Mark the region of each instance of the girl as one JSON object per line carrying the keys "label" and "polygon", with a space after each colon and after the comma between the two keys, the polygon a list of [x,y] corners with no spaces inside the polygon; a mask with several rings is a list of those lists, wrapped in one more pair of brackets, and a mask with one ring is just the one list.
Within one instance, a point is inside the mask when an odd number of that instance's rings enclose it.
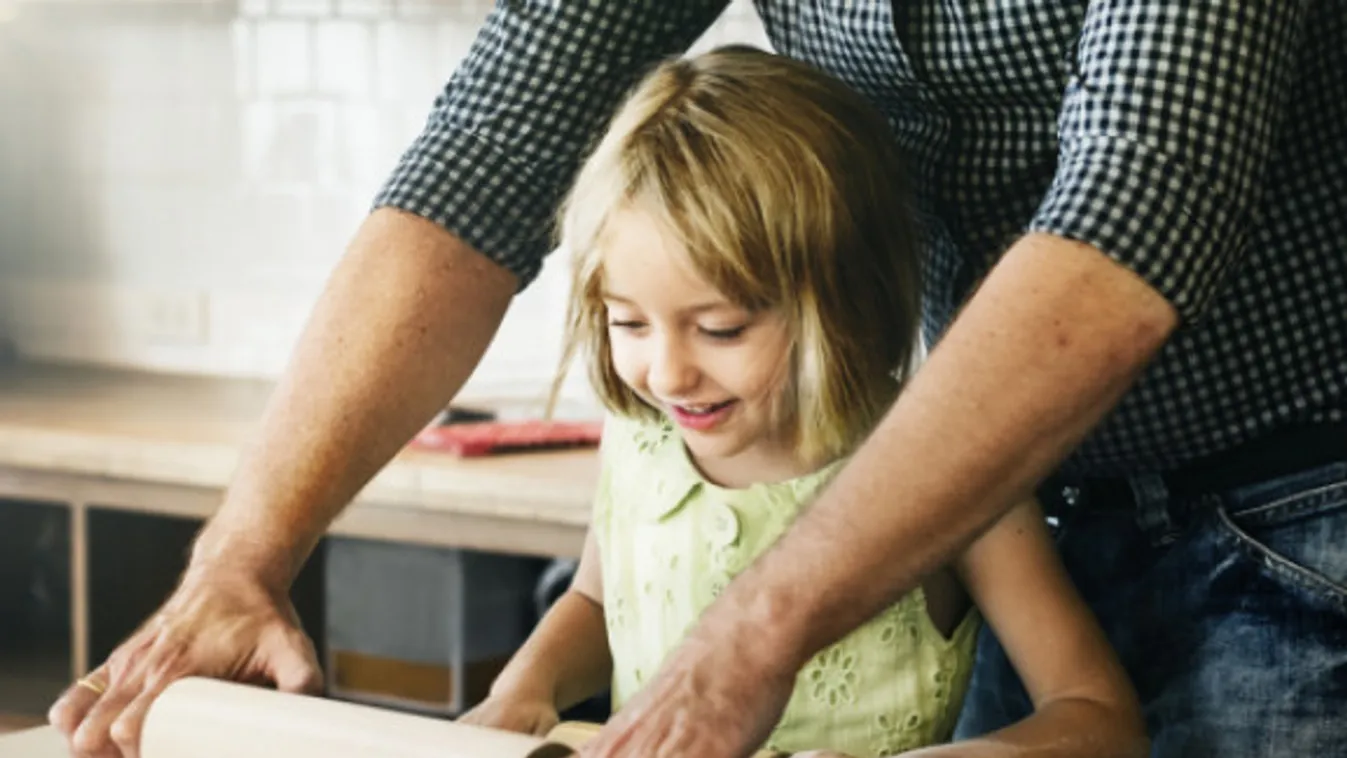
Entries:
{"label": "girl", "polygon": [[[564,708],[611,686],[616,709],[636,692],[726,583],[780,537],[895,399],[916,350],[920,272],[903,171],[886,121],[849,89],[805,65],[747,48],[728,48],[659,67],[630,97],[583,168],[561,215],[562,242],[574,255],[574,284],[567,355],[585,349],[594,385],[612,415],[604,431],[601,480],[587,544],[572,589],[559,600],[466,721],[534,733],[546,733]],[[1116,737],[1090,755],[1144,755],[1144,737],[1131,687],[1094,622],[1063,576],[1036,505],[1028,502],[1005,517],[950,567],[814,658],[800,673],[791,701],[766,746],[779,751],[829,750],[857,757],[887,756],[949,739],[968,680],[979,618],[970,597],[1006,645],[1039,709],[1079,706],[1081,716],[1068,723]],[[1032,717],[998,737],[1008,744],[1042,738]]]}

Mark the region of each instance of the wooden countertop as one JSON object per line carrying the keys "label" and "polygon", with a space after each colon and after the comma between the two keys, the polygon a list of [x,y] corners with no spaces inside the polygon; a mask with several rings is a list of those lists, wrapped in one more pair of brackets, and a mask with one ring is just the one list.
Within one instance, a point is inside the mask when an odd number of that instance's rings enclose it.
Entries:
{"label": "wooden countertop", "polygon": [[[227,485],[243,447],[249,441],[271,389],[270,383],[234,379],[170,376],[128,371],[21,364],[0,368],[0,469],[9,472],[32,472],[99,482],[130,482],[210,491],[212,499]],[[370,483],[332,531],[440,544],[453,541],[451,536],[420,534],[414,515],[443,516],[442,525],[452,533],[454,517],[479,517],[506,529],[511,523],[559,527],[581,534],[589,519],[590,501],[597,478],[597,457],[593,450],[531,453],[462,460],[449,455],[409,450],[401,453]],[[85,487],[83,496],[91,503],[100,502],[98,492]],[[186,515],[206,516],[199,504],[184,509]],[[145,510],[172,511],[172,507],[147,506]],[[400,517],[403,523],[380,530]],[[1,478],[0,494],[7,494]]]}

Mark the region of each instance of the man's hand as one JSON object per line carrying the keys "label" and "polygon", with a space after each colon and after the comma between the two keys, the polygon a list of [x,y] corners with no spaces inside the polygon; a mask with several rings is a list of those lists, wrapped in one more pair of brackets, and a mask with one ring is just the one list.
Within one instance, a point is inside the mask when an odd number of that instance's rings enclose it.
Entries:
{"label": "man's hand", "polygon": [[283,593],[273,592],[254,579],[222,570],[195,569],[190,572],[160,611],[83,681],[71,686],[51,708],[48,719],[70,742],[73,754],[79,758],[137,758],[142,727],[152,701],[173,681],[189,676],[204,676],[251,683],[272,683],[285,692],[315,692],[321,688],[321,676],[312,644],[300,628],[295,610]]}
{"label": "man's hand", "polygon": [[331,522],[380,468],[452,397],[478,363],[518,286],[517,278],[430,220],[385,208],[370,213],[327,285],[263,416],[255,441],[243,449],[239,465],[219,510],[194,547],[192,565],[183,583],[162,609],[91,675],[88,686],[76,684],[53,706],[49,718],[70,740],[78,758],[137,757],[141,726],[152,699],[174,680],[191,675],[273,684],[286,691],[316,690],[320,680],[312,645],[304,636],[284,591]]}
{"label": "man's hand", "polygon": [[744,635],[725,634],[716,639],[712,630],[697,630],[670,656],[661,670],[579,753],[582,758],[744,758],[758,749],[779,720],[791,694],[797,672],[763,656]]}

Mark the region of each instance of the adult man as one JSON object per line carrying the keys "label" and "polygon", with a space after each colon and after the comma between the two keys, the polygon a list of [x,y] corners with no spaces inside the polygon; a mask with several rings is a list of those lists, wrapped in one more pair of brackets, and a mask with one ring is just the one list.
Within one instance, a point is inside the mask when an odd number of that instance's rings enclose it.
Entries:
{"label": "adult man", "polygon": [[[966,3],[759,1],[774,47],[839,75],[885,110],[912,158],[930,255],[925,314],[933,355],[868,443],[782,544],[735,582],[640,697],[607,728],[589,755],[727,757],[746,753],[771,727],[798,666],[953,554],[1056,469],[1068,483],[1044,494],[1065,501],[1063,555],[1142,691],[1158,756],[1278,755],[1347,745],[1347,550],[1347,251],[1346,18],[1337,3],[1283,0]],[[85,753],[132,748],[151,697],[183,673],[271,677],[285,689],[311,686],[316,673],[283,595],[297,568],[332,516],[468,375],[515,290],[534,274],[546,245],[547,220],[586,143],[624,90],[651,60],[683,49],[724,7],[724,2],[502,2],[382,195],[330,284],[220,514],[199,541],[182,588],[150,624],[52,712]],[[988,637],[965,719],[970,732],[1004,723],[1026,705]]]}

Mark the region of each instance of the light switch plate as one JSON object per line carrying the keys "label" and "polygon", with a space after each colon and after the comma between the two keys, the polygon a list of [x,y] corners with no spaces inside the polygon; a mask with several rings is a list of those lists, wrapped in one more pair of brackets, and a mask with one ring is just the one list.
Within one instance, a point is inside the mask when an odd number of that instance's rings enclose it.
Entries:
{"label": "light switch plate", "polygon": [[207,296],[204,292],[189,290],[165,290],[161,291],[144,291],[140,293],[138,307],[133,309],[128,325],[132,333],[151,343],[162,343],[204,345],[209,341],[208,319],[209,305]]}

